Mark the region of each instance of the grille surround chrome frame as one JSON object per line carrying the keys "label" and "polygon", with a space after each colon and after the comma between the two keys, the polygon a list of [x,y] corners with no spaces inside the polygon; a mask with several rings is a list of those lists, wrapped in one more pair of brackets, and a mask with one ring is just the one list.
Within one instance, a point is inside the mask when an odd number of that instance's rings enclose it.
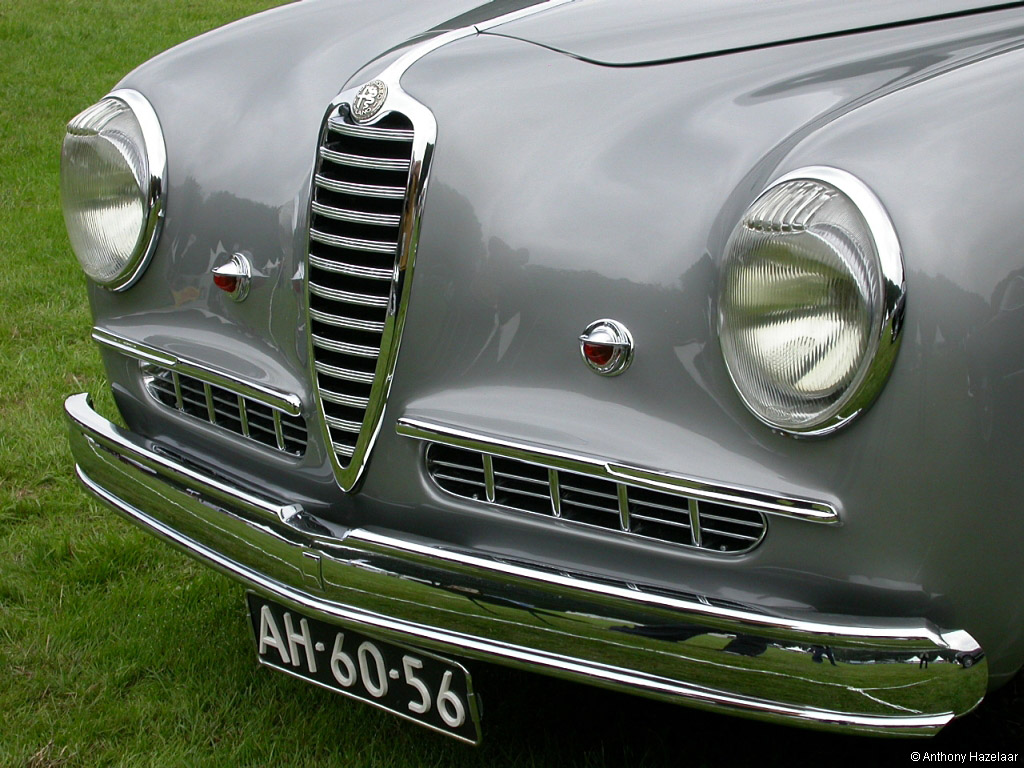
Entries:
{"label": "grille surround chrome frame", "polygon": [[[373,134],[384,130],[375,127],[397,114],[404,116],[411,125],[411,151],[398,229],[393,270],[388,278],[381,269],[351,270],[343,268],[327,270],[357,278],[391,282],[386,305],[376,302],[376,308],[384,310],[383,322],[353,319],[350,330],[381,331],[379,350],[372,376],[362,376],[362,383],[371,386],[367,396],[340,395],[319,383],[320,374],[336,376],[339,369],[319,359],[313,321],[324,322],[323,312],[312,308],[313,295],[336,301],[351,298],[338,291],[328,293],[310,284],[311,266],[321,270],[323,260],[310,253],[312,245],[320,237],[314,230],[314,216],[338,219],[326,212],[316,193],[322,163],[332,161],[323,154],[331,122],[344,119],[359,91],[358,87],[345,90],[332,101],[322,121],[315,163],[310,185],[306,250],[303,283],[306,306],[307,351],[314,396],[322,434],[338,485],[346,492],[353,490],[360,480],[379,432],[392,381],[406,316],[430,165],[436,138],[436,122],[430,110],[401,90],[397,72],[394,78],[384,76],[388,90],[386,100],[372,119],[364,121],[352,119],[351,127],[376,140],[384,138]],[[331,432],[331,424],[338,421],[328,413],[325,402],[360,408],[365,399],[365,408],[354,446],[338,444]],[[382,218],[394,223],[394,216],[340,210],[341,220],[362,224],[383,225]]]}

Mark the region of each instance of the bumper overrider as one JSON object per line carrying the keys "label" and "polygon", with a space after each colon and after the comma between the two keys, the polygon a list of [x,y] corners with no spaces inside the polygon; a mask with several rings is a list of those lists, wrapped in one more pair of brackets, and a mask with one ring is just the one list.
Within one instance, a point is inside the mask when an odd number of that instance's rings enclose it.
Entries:
{"label": "bumper overrider", "polygon": [[908,736],[928,735],[978,705],[988,685],[987,661],[977,643],[965,630],[941,630],[922,620],[820,615],[783,615],[688,594],[669,594],[582,575],[572,575],[384,531],[353,529],[339,537],[296,505],[259,496],[173,458],[153,442],[119,428],[94,412],[85,393],[68,398],[65,405],[78,478],[93,495],[147,530],[245,584],[248,588],[300,613],[388,640],[464,657],[505,664],[676,703],[819,728]]}

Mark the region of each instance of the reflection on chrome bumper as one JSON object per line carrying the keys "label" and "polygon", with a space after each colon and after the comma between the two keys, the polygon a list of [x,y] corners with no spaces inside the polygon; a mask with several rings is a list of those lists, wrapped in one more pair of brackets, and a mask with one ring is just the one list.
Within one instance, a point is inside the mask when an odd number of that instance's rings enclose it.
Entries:
{"label": "reflection on chrome bumper", "polygon": [[65,404],[78,476],[91,493],[141,526],[260,592],[303,613],[387,638],[452,654],[496,662],[669,701],[820,728],[899,735],[927,735],[979,704],[987,685],[987,663],[977,643],[964,631],[940,631],[924,621],[831,616],[785,616],[687,594],[668,594],[497,558],[483,553],[455,551],[435,543],[357,528],[336,536],[297,506],[261,498],[170,458],[148,441],[122,430],[94,413],[85,394],[69,397]]}

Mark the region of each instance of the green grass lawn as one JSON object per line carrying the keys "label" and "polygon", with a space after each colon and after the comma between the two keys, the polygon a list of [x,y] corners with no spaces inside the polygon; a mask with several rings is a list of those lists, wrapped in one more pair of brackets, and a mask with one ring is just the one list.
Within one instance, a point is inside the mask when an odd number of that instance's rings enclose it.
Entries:
{"label": "green grass lawn", "polygon": [[[672,707],[485,666],[473,667],[486,706],[483,747],[472,749],[360,704],[256,666],[242,588],[188,560],[88,500],[73,480],[60,407],[65,395],[86,390],[110,407],[97,353],[88,339],[90,324],[82,276],[68,247],[58,202],[59,149],[66,120],[102,96],[132,67],[182,39],[277,3],[261,0],[0,0],[0,521],[0,766],[452,766],[734,765],[750,762],[782,766],[816,759],[833,764],[888,757],[904,765],[919,744],[884,742],[789,730]],[[983,750],[1023,737],[1019,684],[923,748]]]}

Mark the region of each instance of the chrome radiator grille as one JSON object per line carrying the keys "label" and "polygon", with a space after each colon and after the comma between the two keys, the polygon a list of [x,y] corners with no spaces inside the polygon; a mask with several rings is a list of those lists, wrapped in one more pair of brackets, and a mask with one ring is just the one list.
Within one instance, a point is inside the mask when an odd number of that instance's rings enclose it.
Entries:
{"label": "chrome radiator grille", "polygon": [[[426,175],[425,141],[419,140],[411,117],[392,109],[370,126],[353,120],[348,103],[342,103],[327,116],[318,152],[311,205],[307,273],[310,347],[314,379],[324,423],[325,437],[332,447],[339,484],[347,490],[355,485],[375,435],[384,406],[404,314],[404,293],[411,270],[419,203]],[[426,133],[432,139],[432,117]]]}
{"label": "chrome radiator grille", "polygon": [[271,448],[295,455],[304,455],[307,445],[307,431],[305,421],[299,416],[293,416],[253,398],[239,395],[227,389],[191,376],[148,363],[143,369],[147,390],[159,403],[200,420],[205,421]]}
{"label": "chrome radiator grille", "polygon": [[439,487],[451,494],[516,510],[555,517],[570,522],[614,530],[658,541],[719,552],[735,554],[750,550],[762,540],[766,531],[766,520],[760,512],[730,505],[702,500],[517,460],[435,443],[429,445],[426,456],[428,474]]}

